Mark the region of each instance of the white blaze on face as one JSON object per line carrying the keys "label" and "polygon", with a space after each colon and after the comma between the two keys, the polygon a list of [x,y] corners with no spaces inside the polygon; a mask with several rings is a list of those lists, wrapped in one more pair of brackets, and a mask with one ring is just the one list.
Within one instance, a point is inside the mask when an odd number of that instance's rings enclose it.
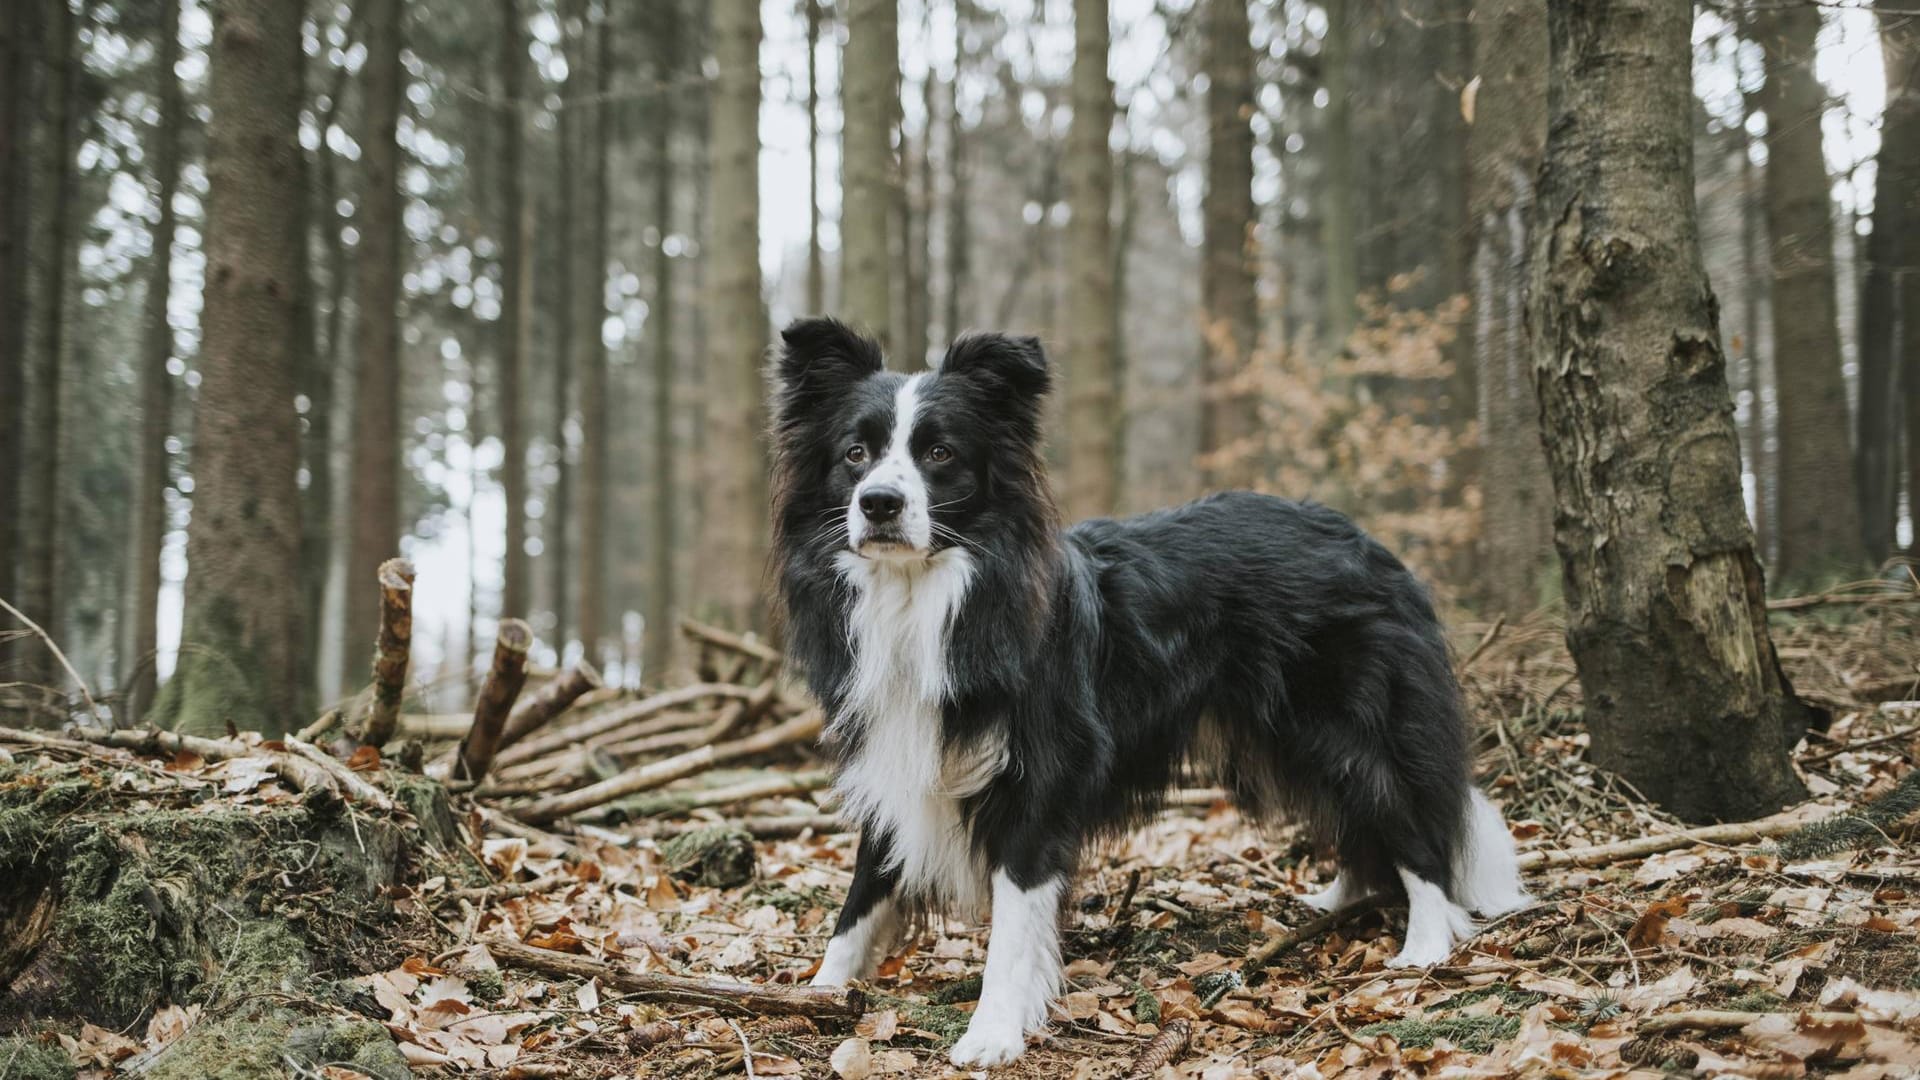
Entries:
{"label": "white blaze on face", "polygon": [[907,378],[896,394],[893,424],[888,443],[879,460],[855,488],[846,513],[850,545],[857,550],[867,537],[870,527],[858,504],[862,494],[877,487],[889,487],[901,493],[905,503],[898,523],[901,534],[915,551],[924,552],[931,548],[932,533],[928,489],[910,450],[910,440],[919,405],[919,393],[926,375],[917,374]]}

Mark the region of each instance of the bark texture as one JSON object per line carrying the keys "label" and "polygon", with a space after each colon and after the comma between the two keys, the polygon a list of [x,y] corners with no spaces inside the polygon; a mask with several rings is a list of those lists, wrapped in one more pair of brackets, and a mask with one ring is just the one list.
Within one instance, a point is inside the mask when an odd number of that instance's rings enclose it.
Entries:
{"label": "bark texture", "polygon": [[[870,330],[890,349],[893,324],[891,301],[894,279],[890,225],[899,177],[892,143],[899,73],[897,0],[843,0],[847,40],[842,54],[843,88],[843,194],[841,220],[842,291],[841,314],[849,321]],[[720,36],[720,17],[716,12],[716,36]],[[716,117],[725,104],[716,99]]]}
{"label": "bark texture", "polygon": [[[0,506],[19,506],[24,422],[26,288],[30,121],[34,111],[32,66],[35,6],[17,3],[0,10]],[[15,567],[19,516],[0,522],[0,596],[15,596]],[[0,675],[5,673],[11,654],[9,646],[0,645]]]}
{"label": "bark texture", "polygon": [[1556,532],[1568,607],[1568,637],[1584,691],[1594,760],[1686,820],[1751,818],[1805,794],[1787,758],[1801,712],[1779,669],[1766,623],[1764,579],[1740,495],[1739,455],[1714,302],[1701,262],[1693,197],[1689,6],[1661,0],[1550,3],[1549,127],[1537,209],[1531,318],[1536,376],[1557,507]]}
{"label": "bark texture", "polygon": [[1553,558],[1552,531],[1553,493],[1545,462],[1525,323],[1535,179],[1546,134],[1546,0],[1491,0],[1476,12],[1475,118],[1468,134],[1473,173],[1472,214],[1475,225],[1473,336],[1482,446],[1481,584],[1490,609],[1518,616],[1538,607]]}
{"label": "bark texture", "polygon": [[585,657],[597,657],[603,640],[611,630],[606,615],[607,563],[607,511],[612,496],[609,483],[609,359],[601,328],[607,314],[605,291],[608,258],[609,206],[609,157],[612,151],[612,109],[606,104],[611,78],[613,19],[604,16],[595,23],[594,103],[580,126],[590,133],[591,155],[585,171],[587,235],[583,238],[584,264],[590,274],[579,286],[582,315],[577,333],[581,425],[579,546],[577,581],[577,626]]}
{"label": "bark texture", "polygon": [[401,428],[400,316],[401,294],[401,204],[397,126],[402,90],[401,61],[403,6],[400,0],[363,0],[359,12],[364,27],[367,56],[362,74],[361,192],[357,220],[360,238],[356,259],[356,373],[350,445],[350,523],[343,660],[352,686],[364,670],[366,642],[381,624],[379,593],[367,584],[376,581],[383,563],[397,554],[401,531],[399,500]]}
{"label": "bark texture", "polygon": [[301,5],[283,0],[224,0],[213,8],[207,164],[209,186],[200,389],[194,434],[194,505],[189,534],[181,657],[155,708],[162,726],[191,733],[218,733],[228,726],[274,733],[295,729],[303,620],[299,600],[298,418],[294,408],[293,366],[298,265],[289,209],[300,196],[297,131],[300,94]]}
{"label": "bark texture", "polygon": [[[1862,542],[1872,560],[1885,560],[1894,547],[1902,466],[1900,430],[1904,421],[1910,446],[1919,427],[1904,416],[1909,410],[1920,411],[1920,218],[1920,24],[1889,0],[1882,0],[1880,30],[1887,85],[1871,235],[1863,291],[1860,350],[1861,362],[1855,465],[1861,508]],[[1909,500],[1917,499],[1920,488],[1909,487]]]}
{"label": "bark texture", "polygon": [[1857,499],[1850,467],[1849,415],[1841,364],[1830,187],[1822,151],[1821,120],[1827,97],[1812,68],[1821,16],[1816,5],[1761,5],[1752,26],[1766,59],[1765,81],[1756,101],[1767,114],[1766,220],[1771,243],[1773,335],[1779,408],[1778,446],[1779,492],[1777,577],[1829,571],[1863,562]]}
{"label": "bark texture", "polygon": [[1354,195],[1351,84],[1353,49],[1354,0],[1328,0],[1325,6],[1328,25],[1321,52],[1324,85],[1329,97],[1326,112],[1324,205],[1321,240],[1324,253],[1326,341],[1335,352],[1342,348],[1355,325],[1358,284],[1357,232]]}
{"label": "bark texture", "polygon": [[505,546],[500,613],[517,618],[528,613],[531,570],[526,552],[527,450],[521,392],[530,337],[529,296],[531,291],[530,226],[524,197],[522,92],[527,30],[515,0],[499,0],[499,65],[503,100],[497,117],[498,165],[502,283],[502,311],[497,327],[495,394],[499,413],[498,431],[503,445],[501,480],[505,505]]}
{"label": "bark texture", "polygon": [[[650,313],[653,426],[652,435],[654,496],[649,532],[651,547],[644,634],[644,677],[658,683],[672,656],[677,596],[674,556],[678,539],[679,470],[675,433],[675,268],[664,239],[673,233],[677,172],[672,154],[676,115],[672,95],[662,95],[652,118],[651,144],[654,175],[654,221],[661,240],[653,249],[654,300]],[[653,36],[656,79],[668,86],[679,69],[680,16],[676,4],[659,4]]]}
{"label": "bark texture", "polygon": [[1109,16],[1107,0],[1077,0],[1074,6],[1075,50],[1072,74],[1072,116],[1065,167],[1071,213],[1068,230],[1067,378],[1069,462],[1067,509],[1070,521],[1112,513],[1118,500],[1119,466],[1115,437],[1120,411],[1116,357],[1116,306],[1111,219],[1113,172],[1109,141],[1114,112],[1112,83],[1108,76]]}
{"label": "bark texture", "polygon": [[821,216],[819,192],[820,166],[819,85],[818,62],[823,14],[821,0],[804,0],[807,58],[808,161],[809,222],[806,287],[807,312],[818,315],[825,312],[825,274],[821,235]]}
{"label": "bark texture", "polygon": [[1256,393],[1240,377],[1252,358],[1258,325],[1253,262],[1250,252],[1257,215],[1252,200],[1253,49],[1245,0],[1208,0],[1206,11],[1206,112],[1209,137],[1203,210],[1202,291],[1203,343],[1206,363],[1201,445],[1208,488],[1251,487],[1256,475],[1259,456],[1254,442],[1258,421]]}

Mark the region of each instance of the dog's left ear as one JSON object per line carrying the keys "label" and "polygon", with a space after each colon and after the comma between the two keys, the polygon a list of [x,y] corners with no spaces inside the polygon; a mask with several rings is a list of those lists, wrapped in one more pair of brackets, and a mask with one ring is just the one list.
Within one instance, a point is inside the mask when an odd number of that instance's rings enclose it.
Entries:
{"label": "dog's left ear", "polygon": [[782,346],[771,373],[777,417],[792,417],[808,406],[884,369],[879,344],[836,319],[813,316],[791,322],[782,332]]}
{"label": "dog's left ear", "polygon": [[940,366],[941,373],[972,379],[994,390],[1011,391],[1014,395],[1036,401],[1049,391],[1051,379],[1049,361],[1038,337],[989,333],[969,335],[955,342],[949,349]]}

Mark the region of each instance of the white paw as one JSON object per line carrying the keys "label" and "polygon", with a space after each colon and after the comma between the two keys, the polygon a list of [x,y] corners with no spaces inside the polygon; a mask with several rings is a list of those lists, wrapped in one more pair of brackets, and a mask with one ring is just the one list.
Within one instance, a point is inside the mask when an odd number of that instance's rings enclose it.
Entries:
{"label": "white paw", "polygon": [[1324,889],[1312,893],[1300,894],[1296,897],[1302,904],[1324,913],[1328,913],[1346,906],[1349,902],[1345,894],[1344,882],[1336,880],[1333,884]]}
{"label": "white paw", "polygon": [[1430,967],[1444,962],[1452,953],[1452,942],[1447,940],[1410,941],[1405,944],[1400,953],[1388,961],[1386,966],[1393,968],[1421,968]]}
{"label": "white paw", "polygon": [[1025,1035],[1018,1024],[976,1014],[962,1038],[955,1044],[950,1053],[950,1063],[959,1068],[997,1067],[1011,1063],[1022,1055],[1026,1047]]}

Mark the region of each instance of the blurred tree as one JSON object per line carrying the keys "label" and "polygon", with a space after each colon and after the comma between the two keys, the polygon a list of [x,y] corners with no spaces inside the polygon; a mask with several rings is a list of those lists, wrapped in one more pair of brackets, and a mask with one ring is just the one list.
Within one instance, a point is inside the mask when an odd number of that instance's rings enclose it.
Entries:
{"label": "blurred tree", "polygon": [[1258,426],[1257,399],[1241,375],[1254,358],[1258,320],[1251,247],[1256,216],[1252,193],[1253,51],[1246,0],[1206,0],[1207,145],[1206,186],[1203,198],[1202,311],[1206,371],[1202,425],[1202,451],[1206,458],[1206,485],[1214,489],[1252,487],[1260,463],[1248,445]]}
{"label": "blurred tree", "polygon": [[288,0],[224,0],[213,8],[207,163],[209,182],[201,374],[194,438],[194,505],[189,533],[182,644],[174,675],[162,690],[155,711],[160,724],[179,730],[218,734],[228,726],[280,733],[298,724],[300,658],[298,432],[293,383],[297,249],[286,215],[300,197],[298,157],[302,4]]}
{"label": "blurred tree", "polygon": [[574,583],[570,566],[574,468],[568,431],[573,419],[573,383],[588,348],[586,322],[601,299],[590,283],[594,272],[588,267],[588,230],[593,227],[587,171],[588,123],[583,113],[590,108],[591,47],[586,0],[565,0],[561,8],[562,52],[566,74],[555,122],[557,150],[555,157],[553,224],[560,241],[553,252],[558,310],[552,322],[555,343],[552,349],[550,455],[555,477],[542,517],[542,563],[546,571],[553,618],[552,639],[557,653],[564,653],[571,634],[569,600]]}
{"label": "blurred tree", "polygon": [[172,276],[171,256],[176,224],[174,198],[178,187],[186,100],[176,70],[179,58],[179,1],[161,0],[154,71],[159,117],[149,136],[158,215],[152,231],[142,331],[142,354],[138,363],[140,423],[132,475],[133,510],[128,548],[131,560],[123,604],[122,669],[133,673],[126,690],[125,720],[136,721],[151,707],[157,683],[155,659],[161,571],[161,551],[167,526],[165,496],[169,483],[166,442],[172,427],[173,376],[167,369],[173,358],[173,331],[169,319]]}
{"label": "blurred tree", "polygon": [[1821,119],[1827,96],[1812,69],[1821,11],[1811,4],[1763,5],[1755,11],[1752,30],[1766,57],[1765,82],[1757,97],[1767,116],[1766,219],[1771,242],[1773,335],[1779,407],[1778,464],[1780,486],[1776,578],[1852,567],[1864,558],[1849,450],[1849,412],[1842,368],[1835,278],[1831,196],[1822,145]]}
{"label": "blurred tree", "polygon": [[947,121],[948,125],[946,154],[947,186],[945,253],[946,292],[943,325],[949,339],[957,336],[967,324],[963,314],[966,309],[971,271],[970,265],[971,227],[969,218],[968,135],[959,99],[961,75],[969,70],[968,28],[974,13],[971,0],[955,0],[953,48],[955,60],[955,78],[949,88]]}
{"label": "blurred tree", "polygon": [[[761,362],[768,344],[760,281],[758,180],[761,22],[756,4],[721,4],[713,9],[713,46],[717,72],[712,89],[709,151],[712,218],[707,246],[707,351],[703,461],[704,528],[701,559],[702,600],[716,618],[735,626],[748,626],[758,617],[761,573],[766,549],[765,475],[762,448]],[[890,202],[883,197],[875,200],[883,216]],[[849,60],[863,49],[849,46]],[[858,121],[849,117],[849,137]],[[849,208],[858,204],[858,196],[850,195]],[[882,294],[890,284],[881,277]]]}
{"label": "blurred tree", "polygon": [[808,117],[809,221],[806,289],[806,309],[809,314],[821,314],[826,311],[824,261],[821,240],[820,173],[820,104],[818,60],[824,11],[821,0],[802,0],[806,31],[807,111]]}
{"label": "blurred tree", "polygon": [[658,238],[652,249],[654,294],[649,311],[653,413],[651,470],[654,496],[648,527],[650,558],[644,637],[644,673],[657,683],[668,666],[677,634],[674,625],[677,597],[675,558],[680,534],[676,527],[680,505],[680,464],[675,437],[676,340],[674,259],[668,237],[674,235],[674,201],[677,188],[673,144],[678,112],[672,86],[682,70],[681,11],[678,3],[651,4],[654,22],[650,29],[655,86],[659,88],[649,120],[653,194],[653,223]]}
{"label": "blurred tree", "polygon": [[499,0],[498,59],[502,93],[497,122],[497,137],[502,289],[501,316],[497,323],[495,397],[500,414],[497,428],[503,449],[501,476],[505,511],[505,549],[500,613],[504,616],[526,617],[530,594],[529,563],[526,551],[527,445],[521,389],[530,339],[531,229],[521,172],[524,134],[522,83],[527,52],[525,23],[514,0]]}
{"label": "blurred tree", "polygon": [[1530,321],[1548,460],[1557,499],[1556,533],[1568,606],[1568,640],[1583,686],[1594,760],[1686,820],[1746,819],[1804,795],[1787,753],[1804,727],[1805,713],[1779,669],[1767,628],[1764,579],[1739,493],[1739,456],[1712,293],[1702,270],[1695,210],[1691,135],[1690,6],[1661,0],[1549,3],[1548,131],[1536,213]]}
{"label": "blurred tree", "polygon": [[397,555],[402,528],[400,517],[402,379],[400,349],[402,246],[398,124],[403,88],[401,59],[404,11],[402,0],[360,0],[367,54],[362,71],[361,193],[356,225],[360,235],[356,256],[355,384],[350,445],[350,538],[347,565],[344,663],[348,686],[355,687],[365,678],[370,646],[380,624],[379,564]]}
{"label": "blurred tree", "polygon": [[[1863,544],[1870,559],[1882,561],[1893,551],[1899,511],[1901,426],[1908,410],[1920,410],[1920,291],[1920,26],[1908,9],[1880,0],[1879,26],[1887,88],[1861,312],[1859,409],[1855,456]],[[1920,425],[1907,422],[1908,442],[1919,443]],[[1900,370],[1903,356],[1912,368],[1903,381]],[[1909,486],[1909,500],[1920,499],[1920,487]]]}
{"label": "blurred tree", "polygon": [[[19,507],[24,473],[25,388],[28,255],[29,189],[32,165],[30,125],[37,110],[33,73],[40,4],[25,2],[0,7],[0,404],[0,506]],[[21,532],[27,527],[23,515],[9,514],[0,524],[0,596],[16,597],[16,553]],[[12,648],[0,643],[0,678],[11,678],[10,663]]]}
{"label": "blurred tree", "polygon": [[1109,514],[1115,509],[1120,484],[1115,434],[1121,412],[1116,359],[1115,283],[1112,228],[1113,168],[1109,139],[1114,117],[1113,90],[1108,74],[1109,16],[1107,0],[1076,0],[1074,7],[1075,47],[1072,75],[1072,115],[1065,166],[1069,204],[1066,381],[1068,401],[1068,478],[1066,506],[1069,521]]}
{"label": "blurred tree", "polygon": [[1468,136],[1473,168],[1473,215],[1475,223],[1474,342],[1482,441],[1483,516],[1479,565],[1484,598],[1493,610],[1517,616],[1537,608],[1552,558],[1552,488],[1546,469],[1525,326],[1525,305],[1535,178],[1545,137],[1546,0],[1483,0],[1476,14],[1476,87]]}
{"label": "blurred tree", "polygon": [[891,299],[896,277],[889,220],[894,211],[899,174],[893,147],[899,81],[897,0],[841,0],[846,39],[842,54],[843,126],[842,130],[841,271],[841,316],[872,331],[889,350],[904,343],[890,340],[894,324]]}
{"label": "blurred tree", "polygon": [[1354,143],[1351,97],[1355,0],[1327,0],[1324,8],[1328,25],[1321,46],[1322,81],[1327,94],[1323,159],[1325,172],[1322,244],[1324,255],[1326,341],[1334,351],[1341,349],[1355,326],[1359,288],[1353,169]]}
{"label": "blurred tree", "polygon": [[578,371],[581,421],[580,499],[577,625],[585,656],[598,663],[601,643],[612,630],[605,611],[608,507],[611,496],[609,481],[609,360],[601,329],[607,316],[606,295],[609,222],[609,161],[612,151],[613,109],[609,101],[614,25],[610,0],[605,0],[596,21],[592,106],[581,122],[589,155],[583,166],[585,197],[582,208],[587,230],[580,245],[588,276],[579,283]]}

